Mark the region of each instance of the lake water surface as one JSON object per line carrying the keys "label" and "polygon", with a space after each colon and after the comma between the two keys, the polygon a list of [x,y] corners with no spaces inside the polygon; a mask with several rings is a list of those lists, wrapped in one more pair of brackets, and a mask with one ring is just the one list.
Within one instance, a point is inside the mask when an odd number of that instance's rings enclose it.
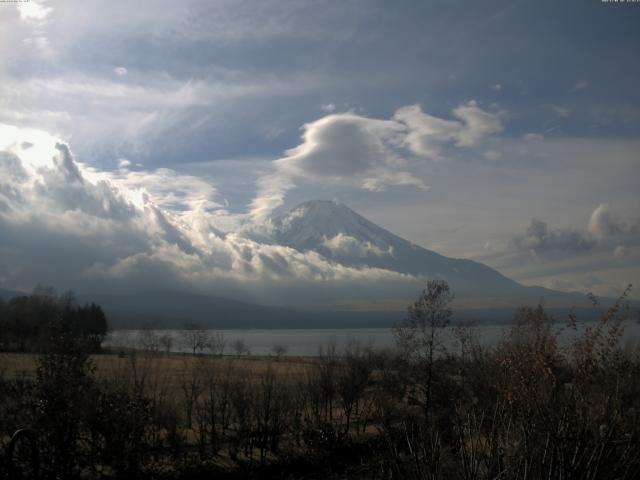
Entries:
{"label": "lake water surface", "polygon": [[[272,355],[276,346],[283,346],[287,355],[298,356],[318,355],[319,349],[334,345],[339,353],[344,351],[347,346],[356,344],[377,349],[394,348],[395,340],[391,329],[383,328],[359,328],[357,329],[265,329],[245,330],[208,330],[211,335],[220,334],[225,338],[225,354],[234,354],[232,346],[235,341],[242,340],[248,347],[252,355]],[[141,348],[145,345],[157,343],[163,335],[171,339],[171,352],[185,352],[191,349],[184,343],[184,330],[118,330],[110,333],[103,345],[116,348],[121,347]],[[482,345],[489,346],[495,345],[509,327],[504,325],[485,325],[471,328],[473,334]],[[640,323],[628,321],[626,325],[622,345],[640,346]],[[449,327],[443,330],[443,342],[449,350],[459,348],[453,329]],[[566,332],[560,336],[560,343],[566,343],[576,332]],[[579,329],[585,328],[584,323]],[[159,349],[164,349],[160,344]],[[556,328],[563,326],[558,324]]]}

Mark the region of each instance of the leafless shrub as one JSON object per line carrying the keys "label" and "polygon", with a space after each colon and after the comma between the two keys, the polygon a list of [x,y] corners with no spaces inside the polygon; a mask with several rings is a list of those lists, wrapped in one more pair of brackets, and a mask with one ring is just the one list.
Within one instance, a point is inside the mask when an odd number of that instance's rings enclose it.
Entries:
{"label": "leafless shrub", "polygon": [[236,339],[236,340],[232,342],[231,346],[236,355],[237,356],[241,356],[244,354],[250,355],[250,350],[248,344],[242,339]]}

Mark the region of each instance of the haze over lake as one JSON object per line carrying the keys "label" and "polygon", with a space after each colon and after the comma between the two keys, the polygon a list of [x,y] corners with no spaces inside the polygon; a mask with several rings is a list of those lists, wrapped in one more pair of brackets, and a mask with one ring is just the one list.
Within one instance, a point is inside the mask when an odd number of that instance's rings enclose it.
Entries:
{"label": "haze over lake", "polygon": [[[286,356],[313,356],[319,353],[320,348],[326,349],[335,346],[338,353],[342,354],[346,348],[357,346],[363,348],[371,347],[377,350],[395,348],[395,341],[391,328],[362,328],[360,329],[284,329],[208,330],[212,334],[221,333],[226,341],[225,354],[233,354],[232,343],[240,339],[245,342],[252,355],[265,356],[274,355],[274,347],[281,346],[286,349]],[[183,330],[119,330],[110,333],[104,343],[104,347],[128,347],[141,348],[145,337],[154,336],[158,338],[167,335],[173,339],[171,352],[188,352],[189,348],[182,344]],[[495,346],[509,327],[505,325],[489,325],[470,328],[482,346]],[[625,327],[622,344],[626,346],[637,346],[640,342],[640,323],[628,320]],[[452,326],[443,330],[443,338],[446,348],[456,351],[460,348]],[[576,333],[568,330],[560,336],[560,343],[565,344]],[[579,331],[583,331],[586,326],[595,324],[591,323],[579,325]],[[562,324],[558,323],[554,328],[561,328]]]}

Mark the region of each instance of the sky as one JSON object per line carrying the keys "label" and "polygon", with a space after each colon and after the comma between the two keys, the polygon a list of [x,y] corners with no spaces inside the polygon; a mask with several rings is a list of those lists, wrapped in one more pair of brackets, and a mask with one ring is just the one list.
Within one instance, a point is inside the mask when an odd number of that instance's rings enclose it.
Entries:
{"label": "sky", "polygon": [[[640,60],[640,3],[588,1],[282,1],[65,1],[0,2],[0,287],[27,289],[40,282],[78,289],[183,288],[270,303],[284,303],[291,288],[339,290],[370,280],[404,289],[407,279],[385,270],[344,268],[322,258],[269,243],[264,225],[273,217],[309,199],[334,199],[407,240],[447,256],[477,260],[526,285],[617,296],[629,282],[640,286]],[[274,259],[287,267],[273,270]]]}

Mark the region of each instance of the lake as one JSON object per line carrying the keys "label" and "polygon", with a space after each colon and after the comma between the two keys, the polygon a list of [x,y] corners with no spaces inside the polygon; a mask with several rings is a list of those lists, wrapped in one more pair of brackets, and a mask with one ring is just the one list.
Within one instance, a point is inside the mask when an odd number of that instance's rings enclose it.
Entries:
{"label": "lake", "polygon": [[[272,355],[275,346],[283,346],[287,355],[298,356],[318,355],[319,349],[334,345],[339,353],[344,351],[347,346],[355,344],[376,349],[394,348],[395,340],[391,330],[387,328],[360,328],[356,329],[271,329],[239,330],[207,330],[212,336],[219,332],[224,338],[226,343],[225,354],[234,354],[231,344],[241,339],[248,347],[252,355]],[[142,348],[142,345],[157,343],[162,336],[167,336],[171,342],[171,352],[190,352],[184,341],[184,330],[117,330],[110,333],[103,344],[106,347],[125,347]],[[487,346],[495,345],[509,327],[504,325],[484,325],[471,328],[473,333],[481,344]],[[640,343],[640,323],[628,321],[626,324],[622,344],[637,347]],[[443,330],[443,341],[448,349],[458,349],[457,343],[452,327]],[[560,337],[560,343],[566,343],[576,332],[565,332]],[[578,329],[584,329],[586,324],[581,324]],[[558,323],[557,328],[563,326]]]}

